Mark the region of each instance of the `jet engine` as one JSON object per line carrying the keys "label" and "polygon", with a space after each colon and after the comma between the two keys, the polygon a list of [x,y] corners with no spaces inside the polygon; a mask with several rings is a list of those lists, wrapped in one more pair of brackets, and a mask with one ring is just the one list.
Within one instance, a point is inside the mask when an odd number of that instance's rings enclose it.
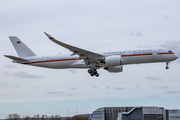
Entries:
{"label": "jet engine", "polygon": [[105,60],[104,61],[106,66],[108,67],[121,65],[121,56],[119,55],[113,55],[115,56],[111,56],[105,57]]}
{"label": "jet engine", "polygon": [[122,72],[123,70],[123,66],[121,64],[120,66],[108,67],[103,68],[109,72],[117,72],[115,73],[119,72]]}

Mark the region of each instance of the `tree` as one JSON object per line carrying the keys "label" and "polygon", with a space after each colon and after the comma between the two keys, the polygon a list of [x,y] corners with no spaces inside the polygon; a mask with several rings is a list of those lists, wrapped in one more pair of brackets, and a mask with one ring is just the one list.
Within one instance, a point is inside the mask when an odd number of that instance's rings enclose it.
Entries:
{"label": "tree", "polygon": [[[39,114],[35,115],[33,116],[35,117],[29,117],[27,114],[26,116],[22,118],[24,120],[61,120],[61,116],[59,115],[53,115],[49,117],[46,115],[42,115],[41,118]],[[15,113],[16,114],[9,114],[6,118],[5,120],[21,120],[21,116],[20,118],[20,115],[19,115]]]}
{"label": "tree", "polygon": [[72,118],[68,118],[65,120],[89,120],[89,116],[74,116]]}
{"label": "tree", "polygon": [[34,115],[35,120],[40,120],[40,115],[38,114],[36,115]]}
{"label": "tree", "polygon": [[67,117],[66,120],[71,120],[71,118],[69,117]]}
{"label": "tree", "polygon": [[56,115],[54,116],[55,120],[61,120],[61,116],[60,115]]}
{"label": "tree", "polygon": [[61,116],[59,115],[54,115],[53,117],[53,115],[49,118],[52,120],[61,120]]}
{"label": "tree", "polygon": [[5,119],[8,120],[20,120],[21,117],[19,117],[21,116],[16,113],[13,114],[9,114],[7,118]]}
{"label": "tree", "polygon": [[24,120],[30,120],[32,119],[28,116],[26,116],[25,115]]}
{"label": "tree", "polygon": [[42,115],[41,120],[45,120],[48,119],[47,115]]}

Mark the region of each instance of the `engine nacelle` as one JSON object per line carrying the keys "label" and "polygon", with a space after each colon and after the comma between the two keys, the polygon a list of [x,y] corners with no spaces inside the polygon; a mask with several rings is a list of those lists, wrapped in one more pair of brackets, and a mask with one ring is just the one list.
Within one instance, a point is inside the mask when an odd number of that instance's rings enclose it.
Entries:
{"label": "engine nacelle", "polygon": [[123,66],[121,65],[119,66],[109,67],[103,68],[105,69],[109,72],[117,72],[115,73],[119,72],[122,72],[123,70]]}
{"label": "engine nacelle", "polygon": [[105,57],[105,66],[108,67],[121,65],[121,56],[119,55],[113,55],[115,56],[111,56]]}

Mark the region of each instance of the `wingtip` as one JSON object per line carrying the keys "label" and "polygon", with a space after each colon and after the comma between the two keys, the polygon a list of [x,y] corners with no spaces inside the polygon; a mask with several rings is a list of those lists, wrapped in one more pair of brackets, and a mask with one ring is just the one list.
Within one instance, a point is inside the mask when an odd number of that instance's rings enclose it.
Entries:
{"label": "wingtip", "polygon": [[10,38],[17,38],[17,36],[7,36]]}
{"label": "wingtip", "polygon": [[54,38],[45,32],[43,33],[50,39],[54,39]]}

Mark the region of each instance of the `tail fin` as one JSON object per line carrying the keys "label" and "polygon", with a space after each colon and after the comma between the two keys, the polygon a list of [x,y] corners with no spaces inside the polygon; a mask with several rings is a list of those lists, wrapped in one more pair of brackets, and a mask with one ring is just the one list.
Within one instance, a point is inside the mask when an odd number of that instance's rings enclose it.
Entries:
{"label": "tail fin", "polygon": [[10,39],[19,57],[23,58],[31,56],[36,56],[36,54],[22,42],[18,37],[14,36],[9,36]]}

